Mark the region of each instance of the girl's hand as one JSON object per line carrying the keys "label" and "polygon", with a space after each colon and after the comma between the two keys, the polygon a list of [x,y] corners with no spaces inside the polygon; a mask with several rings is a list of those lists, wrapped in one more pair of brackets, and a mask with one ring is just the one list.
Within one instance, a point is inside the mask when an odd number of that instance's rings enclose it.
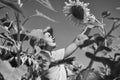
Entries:
{"label": "girl's hand", "polygon": [[75,42],[77,46],[83,45],[84,41],[88,39],[88,36],[84,34],[79,34],[76,38]]}

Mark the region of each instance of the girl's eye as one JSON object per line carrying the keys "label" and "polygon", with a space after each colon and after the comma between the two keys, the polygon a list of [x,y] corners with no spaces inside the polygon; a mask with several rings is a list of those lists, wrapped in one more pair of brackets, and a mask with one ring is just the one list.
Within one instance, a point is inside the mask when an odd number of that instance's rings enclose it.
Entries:
{"label": "girl's eye", "polygon": [[48,36],[49,37],[51,37],[50,33]]}
{"label": "girl's eye", "polygon": [[46,36],[51,38],[52,37],[51,34],[47,33],[45,34]]}

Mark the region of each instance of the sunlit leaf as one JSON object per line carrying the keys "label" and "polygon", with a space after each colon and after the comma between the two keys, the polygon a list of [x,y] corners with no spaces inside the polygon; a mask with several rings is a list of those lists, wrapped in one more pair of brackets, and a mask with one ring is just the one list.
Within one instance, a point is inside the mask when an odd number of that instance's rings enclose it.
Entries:
{"label": "sunlit leaf", "polygon": [[36,14],[33,16],[39,16],[44,18],[50,21],[55,22],[57,21],[49,17],[37,10],[36,9]]}
{"label": "sunlit leaf", "polygon": [[53,7],[50,2],[49,0],[35,0],[47,8],[53,11],[57,12]]}
{"label": "sunlit leaf", "polygon": [[1,3],[9,7],[18,12],[24,17],[23,13],[21,9],[11,2],[6,0],[0,0]]}
{"label": "sunlit leaf", "polygon": [[33,17],[35,16],[39,16],[44,18],[48,20],[53,22],[57,22],[57,21],[49,17],[37,10],[36,9],[36,13],[34,15],[30,16],[23,21],[22,25],[23,25],[29,20]]}

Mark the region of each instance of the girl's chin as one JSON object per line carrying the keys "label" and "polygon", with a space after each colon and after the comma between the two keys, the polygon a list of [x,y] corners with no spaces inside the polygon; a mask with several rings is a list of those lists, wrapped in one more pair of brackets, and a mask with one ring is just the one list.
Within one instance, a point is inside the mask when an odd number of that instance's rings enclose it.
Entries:
{"label": "girl's chin", "polygon": [[56,43],[49,43],[48,42],[49,46],[54,47],[56,47]]}

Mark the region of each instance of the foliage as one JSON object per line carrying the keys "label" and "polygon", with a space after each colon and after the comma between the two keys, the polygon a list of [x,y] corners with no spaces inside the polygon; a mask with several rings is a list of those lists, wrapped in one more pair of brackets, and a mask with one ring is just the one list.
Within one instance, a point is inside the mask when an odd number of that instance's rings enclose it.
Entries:
{"label": "foliage", "polygon": [[[119,78],[119,73],[120,75],[119,71],[120,72],[118,67],[120,67],[119,62],[120,64],[119,59],[116,59],[117,57],[119,58],[119,55],[120,53],[115,53],[117,52],[116,51],[118,52],[118,49],[114,49],[111,45],[113,45],[113,41],[115,40],[115,36],[111,34],[114,31],[118,28],[120,27],[119,18],[113,17],[110,16],[111,13],[107,11],[106,11],[102,13],[103,20],[106,16],[106,19],[114,21],[113,22],[112,28],[107,32],[104,28],[105,33],[106,32],[105,34],[95,33],[95,34],[91,36],[91,35],[89,36],[88,34],[89,39],[83,42],[85,43],[79,47],[84,49],[82,50],[85,50],[84,47],[87,47],[86,52],[86,57],[90,58],[92,60],[89,63],[89,64],[84,70],[80,72],[77,78],[77,80],[91,80],[90,76],[89,75],[91,71],[93,69],[92,66],[94,62],[95,61],[103,64],[104,67],[100,67],[99,69],[100,69],[99,75],[96,73],[93,72],[97,70],[93,70],[92,72],[95,74],[93,78],[92,79],[92,80],[96,79],[94,80],[118,80]],[[108,54],[111,53],[115,56],[111,57],[112,56],[107,57],[97,56],[98,52],[100,55],[100,53],[104,56],[110,55]],[[92,51],[93,52],[89,52],[88,49],[89,47]],[[96,76],[95,75],[97,75],[97,77],[100,76],[102,77],[100,78],[96,78]],[[118,35],[117,37],[119,37]]]}
{"label": "foliage", "polygon": [[[101,14],[102,20],[100,21],[96,19],[94,15],[90,13],[89,9],[86,7],[90,4],[83,4],[85,3],[78,1],[80,0],[76,0],[77,2],[70,0],[69,0],[68,4],[66,1],[66,7],[65,5],[63,12],[64,10],[65,15],[69,17],[72,13],[72,18],[71,20],[75,21],[75,23],[79,22],[84,28],[83,33],[82,31],[81,35],[84,34],[87,36],[87,40],[84,41],[84,44],[79,46],[82,50],[86,50],[87,47],[87,49],[86,54],[85,52],[86,57],[91,59],[87,67],[81,70],[80,71],[81,67],[77,66],[73,65],[75,66],[70,70],[75,74],[73,76],[72,74],[72,79],[79,80],[118,80],[120,76],[120,71],[119,66],[120,68],[120,63],[119,59],[120,53],[116,53],[119,49],[120,48],[116,49],[112,47],[113,41],[117,38],[113,35],[111,33],[120,27],[120,18],[118,17],[112,17],[110,11],[105,11]],[[0,0],[0,2],[5,6],[0,7],[0,9],[3,9],[7,7],[12,9],[14,12],[14,20],[11,20],[8,13],[6,12],[4,18],[3,16],[0,20],[0,27],[6,31],[0,33],[1,44],[0,47],[0,59],[3,61],[8,61],[11,66],[15,68],[17,68],[21,65],[25,65],[26,66],[28,70],[26,74],[22,76],[21,75],[21,80],[37,80],[37,78],[41,76],[46,69],[46,60],[44,59],[38,54],[40,50],[38,49],[40,42],[38,39],[43,36],[42,35],[38,36],[38,33],[42,33],[40,29],[36,30],[33,29],[31,32],[24,29],[24,24],[30,19],[35,16],[45,17],[44,18],[53,22],[57,22],[55,20],[36,10],[34,15],[32,15],[26,18],[21,8],[25,3],[25,2],[29,0],[22,0],[14,1],[14,3],[13,4],[13,0]],[[66,63],[72,65],[75,57],[70,57],[72,58],[69,58],[51,63],[50,67],[55,65],[60,64]],[[57,12],[52,6],[49,1],[50,0],[35,0],[40,3],[47,8],[53,11]],[[112,28],[108,31],[105,29],[103,20],[106,20],[104,19],[110,20],[114,21],[113,22]],[[95,61],[103,64],[103,67],[99,67],[100,71],[96,71],[92,66],[94,62]],[[29,44],[33,49],[30,53],[28,47],[25,51],[23,48],[24,48],[23,44],[27,41]],[[114,55],[114,57],[109,56],[109,58],[105,57],[97,56],[97,54],[103,53],[104,56],[108,55],[111,51]],[[91,35],[90,36],[90,31],[95,28],[99,29],[102,33],[95,33]],[[22,17],[25,19],[22,23],[20,19],[20,18]],[[92,50],[92,52],[89,52],[88,49]],[[4,80],[3,76],[1,75],[2,80]],[[119,38],[119,34],[117,37]],[[68,79],[71,80],[71,78]]]}
{"label": "foliage", "polygon": [[[23,26],[28,20],[35,16],[43,17],[44,18],[51,21],[56,22],[55,20],[49,17],[37,10],[35,11],[36,13],[26,18],[26,16],[24,16],[24,11],[23,13],[22,8],[28,0],[1,0],[0,3],[4,4],[3,5],[0,9],[11,8],[9,9],[13,10],[14,18],[14,20],[11,20],[7,11],[5,14],[5,16],[3,16],[0,20],[0,26],[4,31],[1,33],[0,34],[1,43],[0,48],[0,59],[3,61],[8,61],[12,68],[17,68],[21,65],[26,65],[27,69],[28,67],[28,72],[20,78],[22,79],[26,78],[27,79],[36,79],[36,77],[38,77],[44,69],[46,62],[43,58],[38,55],[37,54],[37,50],[35,46],[38,42],[36,40],[37,40],[36,36],[40,36],[41,35],[33,36],[37,34],[33,32],[37,30],[33,30],[30,32],[31,31],[26,31]],[[56,12],[56,11],[52,6],[48,0],[44,1],[45,0],[36,0],[36,2],[38,2],[49,9]],[[30,46],[25,50],[23,45],[26,41],[28,42]],[[33,49],[30,53],[29,51],[29,47],[32,47]],[[24,21],[22,23],[21,18],[22,16],[24,19]],[[37,42],[37,43],[34,44],[34,42]],[[39,35],[39,31],[38,29],[38,33]]]}

